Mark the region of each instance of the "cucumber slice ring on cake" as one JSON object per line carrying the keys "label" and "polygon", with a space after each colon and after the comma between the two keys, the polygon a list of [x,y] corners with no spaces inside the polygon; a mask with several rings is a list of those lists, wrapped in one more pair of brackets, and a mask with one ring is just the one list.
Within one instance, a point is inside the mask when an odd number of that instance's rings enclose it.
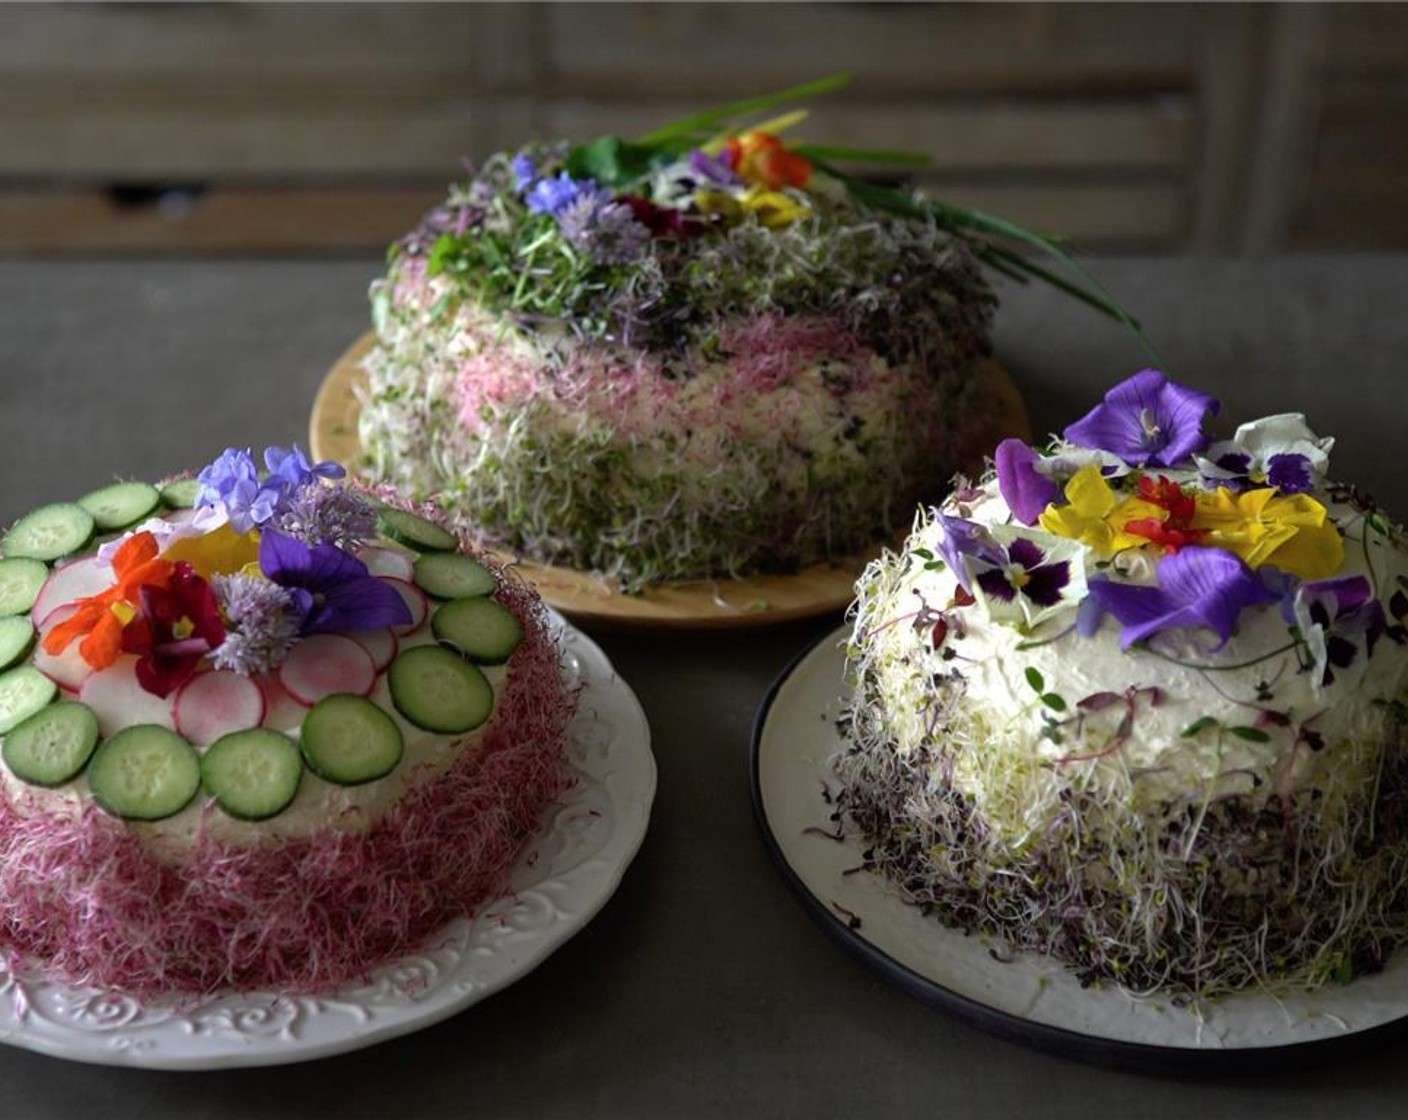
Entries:
{"label": "cucumber slice ring on cake", "polygon": [[494,696],[492,688],[480,670],[454,653],[437,646],[417,646],[402,652],[393,660],[388,675],[389,690],[395,707],[411,723],[424,730],[446,734],[460,734],[477,728],[487,720],[493,708]]}
{"label": "cucumber slice ring on cake", "polygon": [[317,775],[335,784],[351,786],[371,781],[389,774],[400,762],[404,745],[400,729],[392,718],[372,701],[350,693],[335,693],[317,702],[304,720],[300,734],[300,748],[304,759]]}

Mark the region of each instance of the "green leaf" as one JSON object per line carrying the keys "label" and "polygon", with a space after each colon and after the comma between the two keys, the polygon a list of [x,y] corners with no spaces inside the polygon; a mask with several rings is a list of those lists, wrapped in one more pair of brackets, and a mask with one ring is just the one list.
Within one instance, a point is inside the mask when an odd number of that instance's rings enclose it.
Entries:
{"label": "green leaf", "polygon": [[639,145],[655,147],[684,134],[713,129],[732,118],[763,111],[820,94],[831,92],[848,84],[851,79],[849,74],[837,74],[769,94],[730,103],[710,110],[706,110],[658,129],[639,140]]}
{"label": "green leaf", "polygon": [[623,186],[639,179],[648,173],[659,153],[656,148],[628,142],[614,136],[603,136],[574,148],[567,157],[566,170],[573,179],[594,179],[599,185],[611,188]]}
{"label": "green leaf", "polygon": [[1196,736],[1208,728],[1217,725],[1217,720],[1210,716],[1203,716],[1184,729],[1180,734],[1180,738],[1190,738]]}
{"label": "green leaf", "polygon": [[1341,984],[1348,984],[1353,978],[1353,968],[1350,956],[1347,954],[1341,958],[1334,971],[1334,977],[1335,981]]}
{"label": "green leaf", "polygon": [[1034,667],[1028,666],[1025,671],[1025,676],[1026,680],[1032,689],[1038,693],[1044,692],[1045,688],[1045,683],[1042,674]]}
{"label": "green leaf", "polygon": [[1229,732],[1237,737],[1246,741],[1262,743],[1270,741],[1270,737],[1267,732],[1253,727],[1243,726],[1233,726],[1228,728]]}
{"label": "green leaf", "polygon": [[447,255],[455,249],[456,241],[452,235],[445,233],[436,238],[427,261],[427,275],[433,277],[443,271]]}
{"label": "green leaf", "polygon": [[1040,696],[1041,702],[1052,709],[1059,712],[1065,711],[1067,707],[1066,702],[1063,697],[1058,694],[1052,693],[1045,693]]}

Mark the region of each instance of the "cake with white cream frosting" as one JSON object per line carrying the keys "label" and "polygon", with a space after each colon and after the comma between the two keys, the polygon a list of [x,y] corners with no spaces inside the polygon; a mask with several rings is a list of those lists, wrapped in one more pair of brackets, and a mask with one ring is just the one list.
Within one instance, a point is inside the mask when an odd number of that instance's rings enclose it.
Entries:
{"label": "cake with white cream frosting", "polygon": [[861,579],[847,659],[854,689],[839,768],[842,821],[864,839],[868,864],[946,924],[1055,957],[1085,980],[1194,1000],[1259,985],[1314,986],[1376,970],[1408,933],[1408,758],[1404,742],[1408,680],[1408,546],[1401,531],[1356,490],[1326,480],[1331,440],[1317,437],[1298,414],[1244,423],[1230,440],[1211,442],[1202,425],[1217,403],[1148,369],[1114,388],[1092,412],[1040,451],[1012,439],[997,448],[995,471],[920,516],[902,552],[876,560]]}

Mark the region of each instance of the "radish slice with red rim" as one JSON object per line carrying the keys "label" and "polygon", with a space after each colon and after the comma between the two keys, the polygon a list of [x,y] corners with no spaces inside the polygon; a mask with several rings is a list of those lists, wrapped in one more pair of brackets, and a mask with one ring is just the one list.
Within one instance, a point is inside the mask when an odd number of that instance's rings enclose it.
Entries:
{"label": "radish slice with red rim", "polygon": [[315,634],[304,638],[293,647],[278,670],[279,683],[300,703],[310,706],[327,696],[336,693],[350,693],[361,696],[367,696],[375,685],[377,673],[371,654],[360,644],[348,637],[331,634]]}
{"label": "radish slice with red rim", "polygon": [[264,694],[257,683],[250,678],[229,670],[217,669],[192,676],[176,694],[173,707],[176,731],[196,746],[204,746],[227,734],[260,726],[264,718],[266,706]]}

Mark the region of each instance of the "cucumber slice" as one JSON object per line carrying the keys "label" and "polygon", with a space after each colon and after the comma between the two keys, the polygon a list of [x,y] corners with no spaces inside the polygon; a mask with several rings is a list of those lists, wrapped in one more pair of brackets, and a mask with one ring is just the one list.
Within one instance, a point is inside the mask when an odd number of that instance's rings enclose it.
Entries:
{"label": "cucumber slice", "polygon": [[377,779],[391,772],[399,763],[404,747],[400,729],[389,715],[369,699],[349,693],[334,693],[315,704],[303,722],[300,734],[300,745],[304,759],[315,773],[329,781],[341,785],[356,785]]}
{"label": "cucumber slice", "polygon": [[471,558],[455,553],[432,553],[416,558],[413,570],[413,581],[426,593],[440,599],[457,599],[487,595],[497,587],[495,577],[486,567]]}
{"label": "cucumber slice", "polygon": [[29,619],[22,615],[14,615],[0,618],[0,670],[7,669],[27,654],[31,648],[35,637],[35,630]]}
{"label": "cucumber slice", "polygon": [[30,716],[47,706],[53,699],[57,691],[57,685],[49,678],[32,666],[25,665],[0,673],[0,734],[5,734]]}
{"label": "cucumber slice", "polygon": [[299,749],[286,734],[264,728],[252,728],[224,735],[209,746],[200,760],[201,784],[227,814],[240,819],[256,821],[274,816],[286,809],[297,793],[303,772],[303,765]]}
{"label": "cucumber slice", "polygon": [[24,558],[0,558],[0,616],[28,613],[31,609],[49,575],[49,568],[39,560]]}
{"label": "cucumber slice", "polygon": [[172,509],[182,509],[193,508],[197,503],[201,490],[201,484],[195,477],[171,481],[160,488],[159,494],[162,502]]}
{"label": "cucumber slice", "polygon": [[503,664],[522,641],[522,630],[517,618],[505,607],[492,599],[482,597],[456,600],[440,606],[432,617],[432,631],[437,640],[448,644],[470,660],[482,664]]}
{"label": "cucumber slice", "polygon": [[455,550],[459,543],[458,538],[443,527],[420,516],[394,507],[387,506],[379,509],[378,530],[387,537],[422,552]]}
{"label": "cucumber slice", "polygon": [[192,800],[200,786],[200,764],[196,752],[183,738],[172,731],[154,724],[142,724],[125,728],[98,746],[88,767],[88,786],[98,803],[117,816],[131,820],[156,821],[174,815]]}
{"label": "cucumber slice", "polygon": [[55,503],[34,510],[24,515],[13,524],[0,542],[0,550],[6,557],[29,558],[41,561],[53,561],[76,551],[88,543],[94,532],[94,521],[88,511],[75,503]]}
{"label": "cucumber slice", "polygon": [[88,763],[99,738],[98,720],[91,709],[77,701],[64,701],[44,708],[27,718],[5,735],[0,751],[7,766],[15,776],[30,784],[46,787],[60,786],[76,777]]}
{"label": "cucumber slice", "polygon": [[481,725],[491,713],[494,701],[493,691],[480,669],[441,647],[422,645],[403,651],[393,660],[387,677],[393,704],[407,720],[423,730],[451,734],[467,732]]}
{"label": "cucumber slice", "polygon": [[141,521],[153,512],[161,502],[157,489],[144,481],[120,481],[94,491],[78,499],[77,503],[92,516],[96,529],[103,532],[122,530]]}

